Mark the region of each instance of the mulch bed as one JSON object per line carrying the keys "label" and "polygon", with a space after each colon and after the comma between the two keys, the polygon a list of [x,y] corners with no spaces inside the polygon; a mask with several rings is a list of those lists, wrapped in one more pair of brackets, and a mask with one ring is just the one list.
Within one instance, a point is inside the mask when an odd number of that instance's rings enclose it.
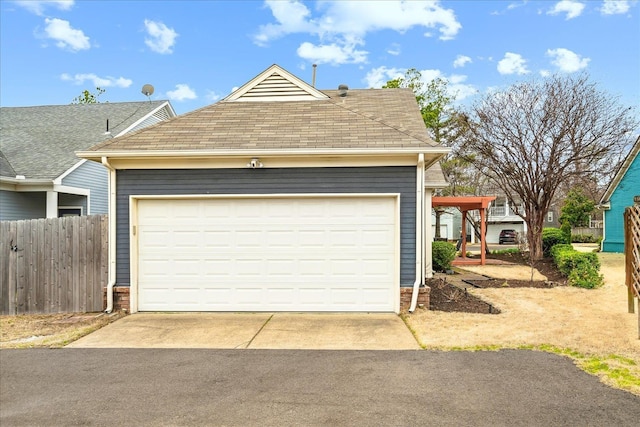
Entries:
{"label": "mulch bed", "polygon": [[[448,282],[445,277],[437,277],[428,280],[426,284],[431,287],[430,298],[430,310],[454,312],[497,314],[501,311],[489,303]],[[550,288],[567,285],[567,279],[557,268],[549,257],[535,262],[534,267],[542,274],[547,277],[547,281],[514,280],[506,278],[488,278],[484,280],[466,280],[466,282],[477,288],[514,288],[518,287],[539,288]],[[528,260],[519,253],[514,254],[506,253],[504,254],[493,254],[487,255],[487,259],[496,259],[522,265],[529,265]]]}
{"label": "mulch bed", "polygon": [[479,288],[520,288],[524,287],[533,288],[552,288],[558,286],[557,283],[550,281],[536,281],[508,279],[497,279],[492,278],[484,280],[465,280],[465,282]]}
{"label": "mulch bed", "polygon": [[431,287],[430,294],[430,302],[429,306],[430,310],[449,312],[484,313],[485,314],[499,314],[500,310],[488,303],[460,288],[447,282],[445,278],[433,278],[426,281],[427,286]]}

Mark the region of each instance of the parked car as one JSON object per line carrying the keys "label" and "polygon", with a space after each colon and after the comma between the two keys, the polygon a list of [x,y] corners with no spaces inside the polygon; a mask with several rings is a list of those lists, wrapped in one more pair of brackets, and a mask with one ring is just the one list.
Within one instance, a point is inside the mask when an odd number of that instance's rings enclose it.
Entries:
{"label": "parked car", "polygon": [[516,244],[517,242],[517,233],[515,230],[511,229],[502,229],[499,235],[499,244],[509,243]]}

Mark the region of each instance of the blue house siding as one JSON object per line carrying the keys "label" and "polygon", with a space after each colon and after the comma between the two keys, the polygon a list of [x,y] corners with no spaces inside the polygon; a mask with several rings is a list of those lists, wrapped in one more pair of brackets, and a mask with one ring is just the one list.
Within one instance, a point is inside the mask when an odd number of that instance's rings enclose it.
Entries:
{"label": "blue house siding", "polygon": [[[76,187],[90,190],[90,197],[89,199],[90,207],[84,203],[84,215],[108,214],[108,173],[106,168],[102,165],[96,162],[86,161],[63,179],[62,184],[66,186]],[[58,203],[62,206],[62,201]]]}
{"label": "blue house siding", "polygon": [[603,252],[624,252],[624,212],[625,208],[633,205],[633,197],[640,194],[640,156],[636,156],[618,185],[610,197],[610,209],[604,211],[605,237],[602,248]]}
{"label": "blue house siding", "polygon": [[7,221],[42,218],[46,217],[46,192],[19,192],[0,190],[0,220]]}
{"label": "blue house siding", "polygon": [[117,195],[116,208],[117,212],[116,253],[117,264],[116,283],[120,286],[130,285],[129,196],[134,195],[234,194],[263,194],[278,193],[283,194],[306,193],[400,193],[400,214],[401,218],[400,231],[400,286],[411,286],[415,280],[416,186],[416,167],[370,167],[368,168],[305,168],[252,170],[248,169],[136,170],[118,170],[116,179]]}

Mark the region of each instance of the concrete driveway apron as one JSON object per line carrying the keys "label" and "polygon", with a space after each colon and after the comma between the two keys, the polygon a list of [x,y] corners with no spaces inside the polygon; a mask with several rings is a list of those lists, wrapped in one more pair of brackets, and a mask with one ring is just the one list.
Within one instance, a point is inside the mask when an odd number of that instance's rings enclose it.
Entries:
{"label": "concrete driveway apron", "polygon": [[395,350],[420,349],[417,341],[399,316],[392,313],[136,313],[118,320],[68,345],[67,348],[205,348],[228,349],[274,349]]}

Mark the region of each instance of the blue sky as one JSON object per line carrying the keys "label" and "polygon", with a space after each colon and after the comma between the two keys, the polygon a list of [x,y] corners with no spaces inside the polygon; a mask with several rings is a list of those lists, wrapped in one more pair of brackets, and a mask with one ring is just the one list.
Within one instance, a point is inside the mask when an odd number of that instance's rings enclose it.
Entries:
{"label": "blue sky", "polygon": [[436,77],[446,78],[459,103],[470,103],[477,95],[521,81],[540,78],[555,73],[587,72],[599,88],[619,98],[621,104],[640,108],[640,6],[638,1],[400,1],[116,1],[0,1],[0,105],[19,106],[68,104],[85,89],[95,92],[96,85],[107,91],[98,100],[113,102],[147,100],[140,90],[144,84],[152,84],[156,90],[150,99],[169,99],[179,115],[218,101],[275,63],[311,84],[313,63],[317,64],[316,88],[333,89],[343,83],[352,88],[378,87],[412,67],[420,70],[426,81]]}

